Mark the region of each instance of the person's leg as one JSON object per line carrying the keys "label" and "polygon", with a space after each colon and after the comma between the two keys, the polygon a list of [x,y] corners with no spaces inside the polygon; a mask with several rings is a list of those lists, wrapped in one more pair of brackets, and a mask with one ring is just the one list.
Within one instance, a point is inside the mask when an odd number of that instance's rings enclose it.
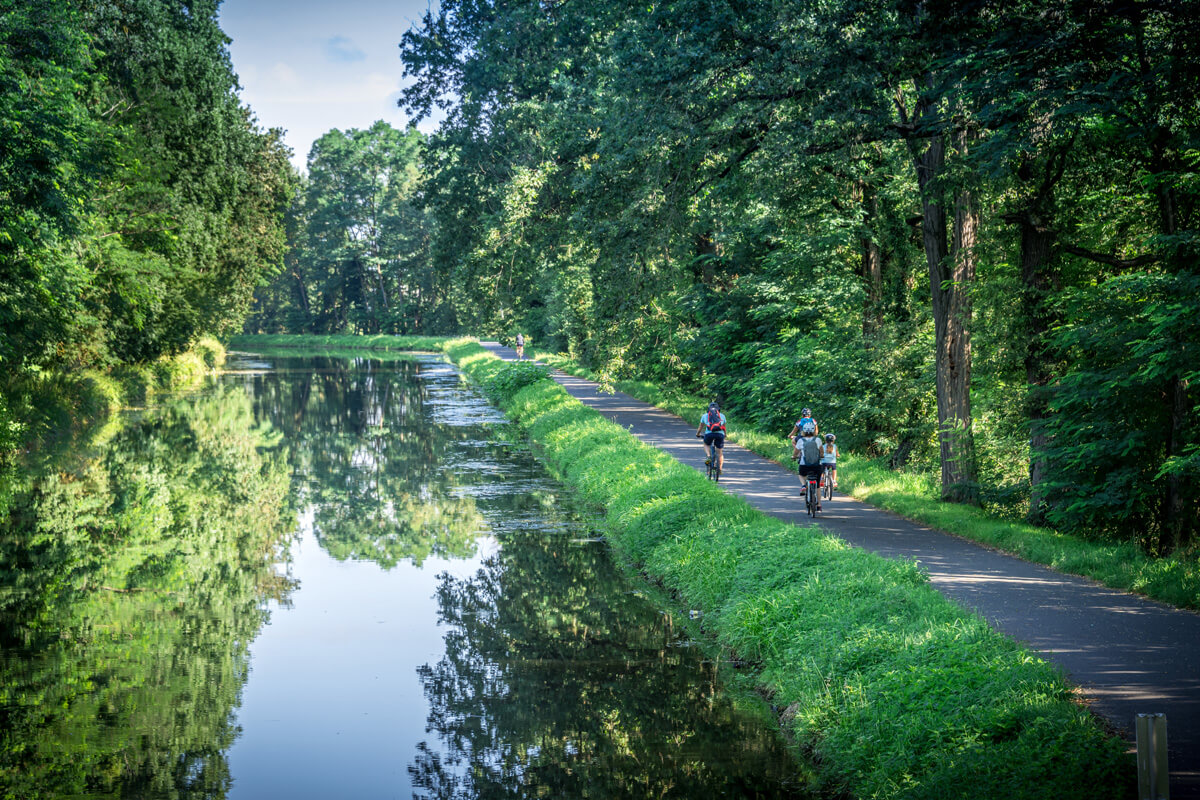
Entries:
{"label": "person's leg", "polygon": [[714,443],[714,447],[716,448],[718,469],[723,471],[723,450],[724,436],[715,438]]}

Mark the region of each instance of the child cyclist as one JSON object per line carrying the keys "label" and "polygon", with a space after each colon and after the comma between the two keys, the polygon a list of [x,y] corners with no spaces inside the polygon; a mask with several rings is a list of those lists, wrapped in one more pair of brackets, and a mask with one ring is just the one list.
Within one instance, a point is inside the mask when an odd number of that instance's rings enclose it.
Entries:
{"label": "child cyclist", "polygon": [[702,437],[706,456],[705,466],[711,463],[713,458],[717,459],[717,468],[723,471],[723,445],[726,433],[726,420],[724,414],[720,410],[718,403],[714,401],[710,403],[706,412],[701,416],[699,425],[696,432],[696,437]]}
{"label": "child cyclist", "polygon": [[838,487],[836,465],[837,461],[838,449],[836,445],[836,436],[830,432],[824,435],[824,442],[821,448],[821,457],[820,462],[823,470],[829,468],[833,488]]}
{"label": "child cyclist", "polygon": [[[823,467],[820,462],[822,457],[822,442],[816,437],[816,424],[806,423],[801,429],[799,438],[795,440],[793,447],[793,457],[798,463],[798,472],[802,487],[802,493],[807,491],[808,479],[810,475],[815,476],[820,484]],[[817,504],[817,510],[821,510],[820,497],[818,493]]]}

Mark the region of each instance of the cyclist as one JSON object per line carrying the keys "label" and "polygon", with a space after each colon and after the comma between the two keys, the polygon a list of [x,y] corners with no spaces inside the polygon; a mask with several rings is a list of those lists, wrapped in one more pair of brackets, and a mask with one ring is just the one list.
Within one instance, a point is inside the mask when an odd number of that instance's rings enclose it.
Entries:
{"label": "cyclist", "polygon": [[525,342],[525,339],[522,333],[518,332],[516,335],[516,351],[518,360],[523,360],[523,354]]}
{"label": "cyclist", "polygon": [[812,425],[815,436],[819,431],[819,427],[816,421],[812,416],[812,411],[808,408],[804,408],[800,419],[795,422],[791,431],[788,436],[789,440],[795,443],[797,436],[803,429],[805,425]]}
{"label": "cyclist", "polygon": [[821,457],[820,462],[823,470],[828,467],[830,470],[833,488],[837,488],[838,484],[836,477],[837,473],[836,468],[838,449],[835,443],[836,439],[835,434],[829,433],[824,435],[824,443],[821,449]]}
{"label": "cyclist", "polygon": [[[821,459],[822,444],[816,435],[816,424],[811,422],[805,424],[801,429],[801,437],[795,440],[793,447],[793,458],[798,461],[798,472],[802,487],[802,494],[807,492],[808,479],[810,475],[816,476],[819,486],[823,468],[820,463]],[[820,497],[818,493],[817,504],[817,510],[821,510]]]}
{"label": "cyclist", "polygon": [[705,466],[710,465],[715,454],[718,470],[723,470],[723,445],[726,433],[726,419],[717,402],[713,401],[702,415],[696,433],[696,437],[702,437],[706,456]]}

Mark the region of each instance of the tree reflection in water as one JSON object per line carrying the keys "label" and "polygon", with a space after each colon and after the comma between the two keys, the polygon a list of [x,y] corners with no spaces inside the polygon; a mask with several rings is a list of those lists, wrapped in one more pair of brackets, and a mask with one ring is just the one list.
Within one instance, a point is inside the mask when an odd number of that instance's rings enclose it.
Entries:
{"label": "tree reflection in water", "polygon": [[174,402],[143,415],[126,415],[104,445],[43,456],[18,493],[11,517],[0,521],[0,796],[17,798],[88,797],[223,797],[231,781],[225,753],[237,734],[234,713],[248,672],[250,644],[267,618],[267,601],[286,602],[292,582],[274,571],[281,545],[295,528],[295,509],[290,500],[288,471],[271,430],[255,425],[246,395],[238,389],[219,389],[204,397]]}
{"label": "tree reflection in water", "polygon": [[472,554],[482,525],[471,498],[456,494],[455,489],[464,479],[453,466],[455,452],[478,431],[431,421],[428,408],[436,404],[437,382],[423,379],[420,371],[447,369],[437,358],[392,353],[385,358],[286,357],[274,359],[276,370],[255,377],[253,393],[257,415],[285,435],[294,472],[300,479],[299,502],[314,512],[314,532],[321,547],[336,559],[370,560],[387,569],[404,560],[420,565],[427,557],[466,557]]}
{"label": "tree reflection in water", "polygon": [[715,666],[673,629],[671,620],[629,589],[602,544],[575,544],[566,535],[502,535],[501,547],[469,580],[442,575],[438,593],[441,624],[449,628],[444,659],[419,671],[432,710],[426,729],[441,736],[442,748],[423,743],[410,772],[418,797],[455,798],[593,797],[597,798],[702,797],[774,798],[799,796],[798,770],[773,728],[736,710],[717,690]]}

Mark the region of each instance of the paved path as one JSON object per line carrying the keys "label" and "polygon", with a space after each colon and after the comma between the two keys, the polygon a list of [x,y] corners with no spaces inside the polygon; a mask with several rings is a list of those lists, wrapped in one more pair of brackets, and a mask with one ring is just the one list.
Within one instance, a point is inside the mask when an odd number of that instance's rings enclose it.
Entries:
{"label": "paved path", "polygon": [[[1200,615],[1106,588],[1090,580],[1063,574],[914,523],[838,494],[817,519],[820,526],[853,544],[887,557],[915,557],[928,572],[932,585],[948,597],[984,616],[997,629],[1024,643],[1064,669],[1072,681],[1081,687],[1096,711],[1109,720],[1132,741],[1136,713],[1167,714],[1172,800],[1200,798]],[[696,425],[626,395],[601,393],[595,383],[556,372],[553,377],[572,395],[645,442],[702,471],[704,450],[694,435]],[[800,501],[796,474],[731,442],[725,446],[725,471],[720,484],[768,514],[799,524],[809,524]],[[485,341],[482,346],[504,359],[515,360],[515,351]]]}

